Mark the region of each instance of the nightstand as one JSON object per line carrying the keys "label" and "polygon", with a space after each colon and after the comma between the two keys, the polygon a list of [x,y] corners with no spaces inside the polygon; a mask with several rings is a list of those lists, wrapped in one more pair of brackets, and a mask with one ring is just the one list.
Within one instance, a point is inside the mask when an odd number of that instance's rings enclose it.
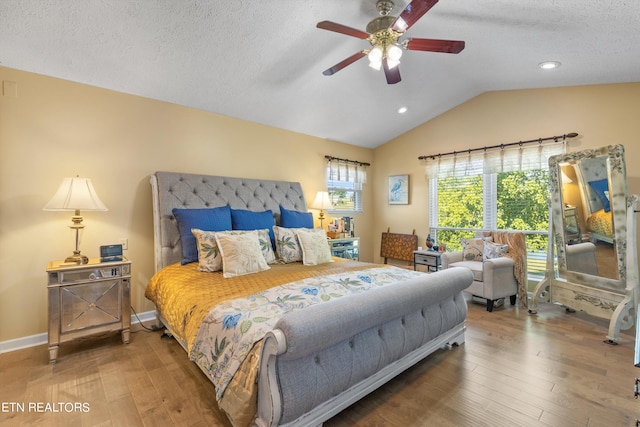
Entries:
{"label": "nightstand", "polygon": [[100,258],[93,258],[86,264],[70,264],[63,261],[52,261],[47,266],[48,282],[48,326],[49,360],[51,364],[56,362],[60,343],[90,335],[113,331],[121,331],[123,344],[130,341],[130,292],[131,262],[124,257],[121,261],[101,262]]}
{"label": "nightstand", "polygon": [[359,260],[359,237],[352,237],[348,238],[328,239],[329,244],[332,256],[354,260]]}
{"label": "nightstand", "polygon": [[578,218],[577,211],[576,207],[572,206],[565,206],[564,211],[565,227],[567,243],[571,244],[575,243],[579,243],[581,240],[580,230],[578,224]]}
{"label": "nightstand", "polygon": [[414,256],[414,270],[416,270],[417,265],[423,265],[427,266],[427,271],[438,271],[441,264],[441,257],[442,253],[437,251],[429,250],[418,250],[413,252]]}

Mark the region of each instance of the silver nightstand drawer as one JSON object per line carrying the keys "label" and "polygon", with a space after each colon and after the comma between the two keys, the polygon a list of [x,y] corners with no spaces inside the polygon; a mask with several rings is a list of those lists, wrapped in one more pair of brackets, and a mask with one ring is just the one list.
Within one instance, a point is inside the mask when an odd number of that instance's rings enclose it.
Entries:
{"label": "silver nightstand drawer", "polygon": [[81,284],[73,286],[67,286],[60,288],[61,307],[60,314],[61,319],[59,332],[64,333],[96,326],[122,322],[122,310],[123,280],[117,280],[110,280],[87,284]]}
{"label": "silver nightstand drawer", "polygon": [[54,284],[55,283],[63,284],[80,283],[90,281],[120,277],[129,275],[130,265],[119,265],[117,266],[110,266],[90,268],[81,269],[66,271],[60,271],[50,277]]}

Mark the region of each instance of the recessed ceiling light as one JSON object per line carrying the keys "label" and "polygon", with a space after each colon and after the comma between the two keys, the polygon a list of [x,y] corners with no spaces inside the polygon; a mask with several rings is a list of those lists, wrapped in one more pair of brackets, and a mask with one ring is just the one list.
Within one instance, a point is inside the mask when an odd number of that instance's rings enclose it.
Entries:
{"label": "recessed ceiling light", "polygon": [[406,113],[405,112],[409,109],[405,106],[398,108],[397,112],[400,114]]}
{"label": "recessed ceiling light", "polygon": [[560,67],[561,63],[557,61],[544,61],[546,62],[541,62],[539,65],[540,68],[547,70],[554,69]]}

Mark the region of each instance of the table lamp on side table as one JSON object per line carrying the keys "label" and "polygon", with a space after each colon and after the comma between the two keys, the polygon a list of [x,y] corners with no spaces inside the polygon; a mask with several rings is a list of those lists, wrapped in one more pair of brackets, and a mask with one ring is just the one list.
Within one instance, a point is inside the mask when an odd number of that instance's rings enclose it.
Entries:
{"label": "table lamp on side table", "polygon": [[81,254],[79,249],[81,237],[81,231],[84,229],[83,218],[80,214],[80,210],[89,211],[107,211],[108,209],[100,199],[94,189],[90,178],[82,178],[78,177],[64,178],[53,198],[47,203],[43,210],[48,211],[74,211],[70,228],[75,231],[75,249],[72,256],[67,257],[64,261],[69,263],[86,264],[88,261],[88,257]]}
{"label": "table lamp on side table", "polygon": [[327,191],[322,191],[317,193],[313,203],[310,207],[312,209],[316,209],[320,210],[319,218],[321,225],[321,229],[323,226],[324,214],[324,210],[332,209],[333,207]]}

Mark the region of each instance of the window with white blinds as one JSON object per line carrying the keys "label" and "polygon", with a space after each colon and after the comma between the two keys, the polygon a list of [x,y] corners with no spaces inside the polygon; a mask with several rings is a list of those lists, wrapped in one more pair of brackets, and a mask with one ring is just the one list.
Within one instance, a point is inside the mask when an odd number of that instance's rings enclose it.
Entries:
{"label": "window with white blinds", "polygon": [[327,162],[327,188],[333,207],[330,211],[344,213],[357,213],[362,212],[362,188],[366,181],[366,165],[355,162],[336,159],[332,159]]}
{"label": "window with white blinds", "polygon": [[427,160],[427,175],[430,180],[430,233],[437,242],[446,243],[448,248],[455,250],[461,249],[461,239],[474,236],[476,230],[488,229],[493,230],[501,229],[520,230],[528,232],[527,241],[530,251],[546,251],[549,213],[549,185],[548,160],[550,156],[565,152],[564,144],[555,143],[489,151],[478,151]]}

